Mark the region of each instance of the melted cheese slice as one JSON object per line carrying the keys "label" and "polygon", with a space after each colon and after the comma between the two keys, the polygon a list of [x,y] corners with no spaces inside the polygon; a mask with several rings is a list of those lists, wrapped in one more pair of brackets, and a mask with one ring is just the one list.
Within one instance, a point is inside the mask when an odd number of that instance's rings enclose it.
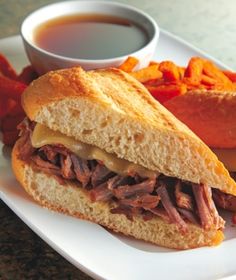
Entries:
{"label": "melted cheese slice", "polygon": [[212,149],[212,150],[217,156],[220,161],[224,163],[225,167],[231,172],[236,171],[236,150],[235,148],[227,149],[217,148],[219,149],[213,148]]}
{"label": "melted cheese slice", "polygon": [[39,148],[45,145],[51,145],[60,144],[64,146],[77,155],[81,158],[88,160],[92,160],[93,159],[97,160],[102,161],[105,166],[110,170],[118,174],[125,175],[136,173],[143,177],[156,177],[160,174],[157,172],[151,171],[137,164],[132,163],[126,160],[119,158],[113,154],[108,153],[100,148],[78,141],[71,137],[66,136],[58,131],[54,131],[45,126],[40,124],[36,124],[33,133],[31,137],[32,147]]}

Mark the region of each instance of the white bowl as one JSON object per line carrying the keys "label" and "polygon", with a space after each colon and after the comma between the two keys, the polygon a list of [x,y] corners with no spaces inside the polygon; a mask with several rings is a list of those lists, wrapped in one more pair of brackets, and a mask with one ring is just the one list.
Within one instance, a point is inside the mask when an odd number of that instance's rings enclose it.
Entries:
{"label": "white bowl", "polygon": [[[26,17],[21,26],[21,32],[26,52],[30,61],[38,73],[42,74],[52,70],[71,67],[80,65],[82,67],[87,70],[93,69],[119,66],[128,56],[133,56],[139,59],[140,62],[137,68],[141,68],[147,66],[151,59],[154,53],[159,36],[159,29],[157,23],[146,13],[131,6],[113,2],[97,1],[67,1],[53,4],[43,7],[35,11]],[[115,16],[127,19],[142,26],[148,34],[150,39],[148,43],[144,47],[133,53],[130,53],[124,56],[114,58],[94,60],[73,58],[70,58],[51,53],[37,46],[34,41],[34,33],[37,26],[47,21],[57,17],[75,14],[94,14],[98,14]]]}

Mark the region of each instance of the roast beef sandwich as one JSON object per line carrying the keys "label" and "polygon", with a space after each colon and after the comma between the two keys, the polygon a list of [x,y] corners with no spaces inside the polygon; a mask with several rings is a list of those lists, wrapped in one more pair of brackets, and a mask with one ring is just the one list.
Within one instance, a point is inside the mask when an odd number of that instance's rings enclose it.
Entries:
{"label": "roast beef sandwich", "polygon": [[163,246],[171,248],[185,249],[219,244],[223,238],[224,221],[218,212],[212,194],[214,190],[236,196],[236,184],[223,165],[214,154],[198,137],[154,99],[142,85],[132,77],[118,69],[110,69],[85,72],[79,67],[50,72],[36,80],[25,90],[22,99],[22,104],[28,118],[20,124],[21,136],[13,150],[12,161],[13,169],[17,179],[29,194],[38,202],[48,208],[97,223],[114,231]]}
{"label": "roast beef sandwich", "polygon": [[[224,164],[226,168],[230,171],[231,176],[236,180],[236,91],[208,90],[194,90],[184,95],[173,98],[165,103],[165,107],[175,115],[180,120],[184,123],[204,141]],[[228,195],[216,191],[214,194],[216,202],[222,208],[236,212],[236,196]]]}

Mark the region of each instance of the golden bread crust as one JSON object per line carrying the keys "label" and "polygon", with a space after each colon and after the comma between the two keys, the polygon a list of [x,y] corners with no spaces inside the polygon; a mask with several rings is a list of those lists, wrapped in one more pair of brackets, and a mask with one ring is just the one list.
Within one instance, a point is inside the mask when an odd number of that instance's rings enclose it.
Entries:
{"label": "golden bread crust", "polygon": [[206,145],[190,130],[152,97],[142,84],[129,75],[117,69],[98,70],[86,72],[79,67],[51,72],[33,82],[25,91],[22,98],[22,104],[29,118],[50,128],[81,141],[98,147],[125,159],[166,175],[197,183],[203,183],[231,194],[236,195],[236,183],[230,177],[228,172],[223,165]]}
{"label": "golden bread crust", "polygon": [[110,211],[112,204],[97,202],[93,204],[90,200],[87,192],[73,183],[67,182],[66,185],[60,185],[55,178],[33,169],[30,164],[22,161],[18,157],[20,146],[19,140],[14,147],[12,154],[12,167],[17,179],[25,190],[40,204],[45,207],[52,210],[68,214],[79,218],[88,220],[97,223],[115,231],[162,246],[170,248],[183,249],[187,249],[204,246],[211,246],[218,245],[223,239],[223,232],[215,229],[206,231],[198,226],[192,224],[188,224],[188,233],[184,235],[181,234],[175,224],[170,224],[163,220],[157,217],[145,222],[141,216],[137,216],[132,221],[126,218],[126,216],[118,214],[111,214]]}
{"label": "golden bread crust", "polygon": [[188,92],[187,94],[176,97],[164,103],[164,106],[201,138],[207,145],[213,148],[236,148],[236,92],[208,91],[202,91],[201,90]]}

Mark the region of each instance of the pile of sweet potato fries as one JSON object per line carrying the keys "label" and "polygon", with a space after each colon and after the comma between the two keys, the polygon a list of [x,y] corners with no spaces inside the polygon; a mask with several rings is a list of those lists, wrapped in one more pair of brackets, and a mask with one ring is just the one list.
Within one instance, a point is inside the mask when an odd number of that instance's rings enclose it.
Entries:
{"label": "pile of sweet potato fries", "polygon": [[216,67],[216,65],[210,61],[199,57],[192,57],[189,62],[186,68],[178,66],[172,61],[153,62],[147,67],[137,71],[132,70],[138,65],[139,61],[133,57],[129,57],[119,68],[130,74],[144,84],[149,91],[159,102],[163,103],[173,97],[186,93],[191,90],[197,89],[204,90],[209,90],[232,91],[236,90],[236,73],[228,71],[223,71]]}
{"label": "pile of sweet potato fries", "polygon": [[[139,62],[135,57],[129,57],[119,68],[128,73],[142,83],[159,102],[164,103],[171,98],[180,95],[185,94],[189,91],[194,89],[207,90],[236,91],[236,73],[228,71],[223,71],[210,61],[202,58],[196,57],[191,58],[187,67],[180,67],[171,61],[151,62],[149,66],[137,71],[133,71]],[[31,66],[26,66],[18,76],[16,72],[4,56],[0,54],[0,129],[3,135],[3,143],[10,146],[14,144],[18,136],[17,126],[25,116],[24,112],[21,106],[21,94],[27,86],[33,79],[37,78],[37,74]]]}
{"label": "pile of sweet potato fries", "polygon": [[5,145],[12,146],[15,142],[18,136],[17,125],[22,121],[25,116],[24,112],[21,105],[21,95],[24,90],[31,81],[36,78],[36,74],[32,67],[28,66],[22,70],[22,71],[18,76],[14,69],[3,55],[0,54],[0,129],[2,133],[3,137],[3,142]]}

